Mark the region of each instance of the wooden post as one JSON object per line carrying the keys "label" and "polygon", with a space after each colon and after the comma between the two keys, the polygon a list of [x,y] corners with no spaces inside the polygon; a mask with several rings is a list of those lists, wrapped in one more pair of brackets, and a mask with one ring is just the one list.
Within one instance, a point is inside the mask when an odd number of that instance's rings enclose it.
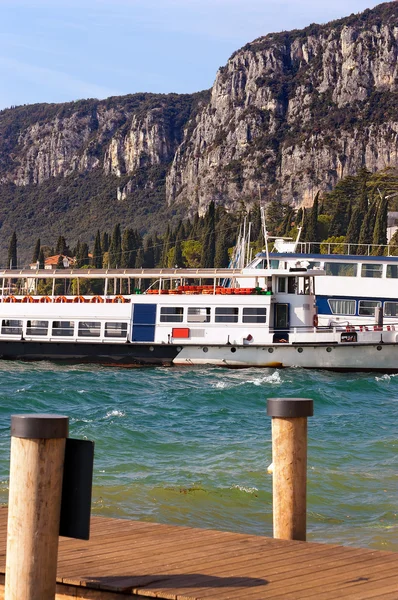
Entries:
{"label": "wooden post", "polygon": [[313,401],[309,399],[284,398],[269,398],[267,405],[267,414],[272,417],[272,450],[273,472],[273,532],[274,538],[306,541],[306,489],[307,467],[307,417],[313,415]]}
{"label": "wooden post", "polygon": [[11,451],[6,566],[5,600],[54,600],[55,594],[60,514],[65,447],[65,440],[68,435],[68,417],[55,415],[12,415],[11,420]]}

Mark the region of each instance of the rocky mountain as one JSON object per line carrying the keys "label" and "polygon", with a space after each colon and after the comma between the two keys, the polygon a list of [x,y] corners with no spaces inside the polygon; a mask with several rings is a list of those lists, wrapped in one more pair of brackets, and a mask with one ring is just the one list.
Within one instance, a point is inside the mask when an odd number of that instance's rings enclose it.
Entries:
{"label": "rocky mountain", "polygon": [[161,231],[173,216],[203,214],[211,199],[233,210],[243,203],[248,206],[258,199],[280,198],[298,205],[310,205],[317,190],[330,190],[343,175],[354,174],[364,164],[373,171],[398,163],[398,2],[388,2],[361,13],[323,25],[311,25],[305,29],[268,35],[252,42],[233,54],[226,65],[219,70],[211,91],[190,95],[137,94],[103,101],[87,100],[67,104],[22,106],[0,111],[0,265],[13,228],[17,230],[22,257],[26,260],[37,236],[51,245],[61,233],[73,244],[78,238],[90,241],[98,228],[110,230],[116,222],[145,231],[156,228]]}

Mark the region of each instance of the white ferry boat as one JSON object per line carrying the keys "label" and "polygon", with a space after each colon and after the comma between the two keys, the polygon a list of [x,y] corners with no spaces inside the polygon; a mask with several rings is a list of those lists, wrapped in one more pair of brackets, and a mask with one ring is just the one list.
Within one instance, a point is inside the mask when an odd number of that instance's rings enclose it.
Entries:
{"label": "white ferry boat", "polygon": [[[287,264],[286,268],[256,268],[256,276],[251,269],[55,270],[27,271],[4,270],[0,274],[2,282],[0,301],[0,358],[23,360],[55,360],[131,366],[150,365],[213,365],[229,367],[299,367],[341,370],[398,372],[398,324],[383,324],[381,309],[374,324],[320,326],[316,305],[315,288],[325,271]],[[88,283],[84,280],[102,280],[104,293],[93,295],[80,293]],[[131,282],[153,282],[144,293],[119,293],[131,289]],[[39,279],[44,279],[53,292],[43,297],[35,293]],[[72,283],[77,294],[55,295],[61,280],[67,291]],[[228,287],[220,283],[228,278]],[[118,292],[109,293],[111,287]]]}

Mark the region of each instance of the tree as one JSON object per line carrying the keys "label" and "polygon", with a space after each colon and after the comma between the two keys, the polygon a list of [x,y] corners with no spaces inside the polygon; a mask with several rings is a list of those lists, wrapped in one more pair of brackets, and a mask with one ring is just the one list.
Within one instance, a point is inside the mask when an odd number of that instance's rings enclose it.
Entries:
{"label": "tree", "polygon": [[58,257],[57,263],[56,265],[56,269],[64,269],[63,259],[63,255],[61,253]]}
{"label": "tree", "polygon": [[98,269],[102,268],[103,261],[103,257],[101,243],[101,239],[100,232],[98,229],[97,232],[95,239],[93,253],[93,263],[94,267]]}
{"label": "tree", "polygon": [[[319,194],[319,190],[315,197],[314,202],[312,207],[309,211],[306,238],[309,242],[314,242],[318,241],[318,212]],[[319,245],[311,246],[311,250],[314,252],[319,252]]]}
{"label": "tree", "polygon": [[368,201],[365,189],[359,201],[352,211],[352,215],[348,226],[346,238],[346,242],[352,244],[357,244],[359,240],[360,233],[362,224],[364,222],[368,209]]}
{"label": "tree", "polygon": [[36,243],[32,257],[32,263],[36,263],[38,261],[40,252],[41,245],[41,241],[39,237],[36,242]]}
{"label": "tree", "polygon": [[387,242],[387,231],[388,209],[388,199],[383,195],[379,201],[376,215],[375,220],[375,225],[373,233],[373,245],[378,246],[376,250],[377,255],[384,255],[384,250],[383,246],[386,246]]}
{"label": "tree", "polygon": [[8,264],[7,266],[11,269],[13,269],[17,268],[17,239],[16,232],[14,231],[11,237],[8,252]]}
{"label": "tree", "polygon": [[122,250],[121,245],[121,231],[120,224],[116,224],[113,231],[111,241],[109,248],[109,262],[111,268],[116,268],[121,267],[121,254]]}
{"label": "tree", "polygon": [[136,237],[133,229],[128,228],[124,230],[121,243],[121,261],[120,266],[123,268],[134,268],[137,254]]}
{"label": "tree", "polygon": [[377,210],[377,200],[373,200],[367,212],[364,220],[361,227],[358,243],[359,243],[358,250],[358,254],[366,254],[367,250],[366,246],[372,244],[373,240],[373,233],[375,225],[376,214]]}
{"label": "tree", "polygon": [[214,267],[219,268],[228,267],[229,261],[227,237],[225,229],[217,238],[216,248],[215,252]]}
{"label": "tree", "polygon": [[63,236],[59,236],[56,247],[55,252],[55,254],[60,254],[68,256],[71,256],[72,253],[71,253],[69,248],[64,237]]}
{"label": "tree", "polygon": [[177,237],[174,249],[174,266],[179,267],[184,267],[185,265],[183,256],[182,251],[181,241],[179,237]]}
{"label": "tree", "polygon": [[109,234],[106,232],[105,231],[102,235],[101,244],[101,248],[103,253],[108,252],[109,248]]}
{"label": "tree", "polygon": [[144,246],[144,267],[147,268],[154,268],[155,264],[154,242],[152,238],[152,237],[149,236],[146,240]]}
{"label": "tree", "polygon": [[201,268],[214,268],[215,250],[215,205],[213,200],[209,206],[207,214],[205,219],[206,225],[204,233],[201,260]]}
{"label": "tree", "polygon": [[41,248],[40,251],[38,259],[39,265],[39,269],[44,269],[45,267],[45,258],[43,248]]}
{"label": "tree", "polygon": [[89,254],[89,249],[87,243],[78,241],[76,253],[76,257],[77,267],[80,268],[89,264],[90,263]]}

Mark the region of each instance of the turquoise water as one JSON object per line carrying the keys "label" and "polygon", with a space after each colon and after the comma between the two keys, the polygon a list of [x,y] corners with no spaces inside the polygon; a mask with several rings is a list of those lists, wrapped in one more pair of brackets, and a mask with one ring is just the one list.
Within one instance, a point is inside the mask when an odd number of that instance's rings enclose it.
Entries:
{"label": "turquoise water", "polygon": [[319,371],[252,369],[234,371],[217,368],[122,369],[93,366],[59,366],[48,363],[31,364],[0,361],[0,502],[7,502],[9,463],[9,430],[11,413],[54,412],[70,416],[70,436],[95,440],[95,459],[93,501],[93,514],[251,533],[272,536],[272,477],[266,472],[271,460],[271,421],[266,415],[266,398],[271,397],[308,397],[314,400],[314,417],[309,419],[308,477],[308,540],[398,551],[398,376],[337,374]]}

